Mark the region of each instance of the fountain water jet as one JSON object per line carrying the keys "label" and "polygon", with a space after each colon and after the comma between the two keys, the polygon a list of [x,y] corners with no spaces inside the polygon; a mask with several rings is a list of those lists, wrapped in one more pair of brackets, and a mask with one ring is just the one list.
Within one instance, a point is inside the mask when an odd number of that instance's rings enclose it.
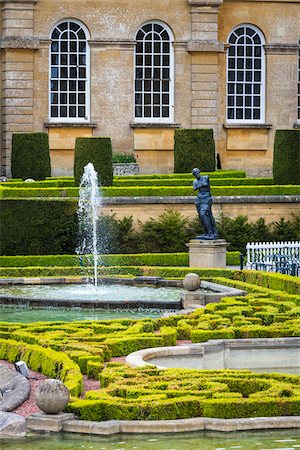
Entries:
{"label": "fountain water jet", "polygon": [[94,269],[94,286],[97,287],[98,281],[98,276],[97,271],[99,259],[97,227],[98,218],[102,207],[102,198],[99,180],[96,172],[92,163],[88,163],[84,168],[84,172],[81,181],[79,191],[78,213],[79,231],[79,244],[75,252],[79,255],[87,256],[87,258],[92,257],[92,265]]}

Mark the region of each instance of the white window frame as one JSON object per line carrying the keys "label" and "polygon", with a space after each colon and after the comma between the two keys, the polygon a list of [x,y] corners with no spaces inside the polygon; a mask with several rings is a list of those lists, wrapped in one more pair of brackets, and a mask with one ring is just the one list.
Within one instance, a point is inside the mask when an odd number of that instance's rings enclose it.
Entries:
{"label": "white window frame", "polygon": [[[261,57],[261,92],[260,96],[261,102],[259,109],[260,109],[260,119],[244,119],[246,118],[238,119],[228,119],[228,96],[234,95],[236,98],[236,94],[228,94],[228,83],[229,85],[228,74],[229,70],[232,70],[228,66],[229,56],[227,51],[226,58],[226,124],[265,124],[265,108],[266,86],[266,62],[264,44],[265,46],[265,40],[264,36],[262,32],[259,28],[252,24],[247,23],[243,23],[234,27],[229,34],[227,38],[227,42],[229,42],[230,36],[238,29],[242,27],[246,28],[246,27],[250,28],[257,33],[261,41],[261,50],[262,48]],[[244,81],[240,82],[235,79],[234,85],[239,84],[249,84]],[[234,69],[236,73],[239,71],[236,64]],[[237,108],[237,107],[235,103],[234,107],[235,113]],[[251,109],[255,109],[252,102]],[[255,84],[252,78],[252,87]],[[243,109],[245,109],[245,103],[243,103]],[[253,66],[252,68],[252,73],[254,73]],[[245,97],[245,91],[242,95]],[[237,55],[235,55],[235,59],[237,59]],[[245,67],[243,71],[245,74]],[[252,97],[253,97],[253,92],[251,93]],[[244,58],[245,60],[245,53]]]}
{"label": "white window frame", "polygon": [[[51,42],[49,48],[49,107],[48,105],[49,113],[49,123],[90,123],[90,47],[89,45],[90,35],[89,31],[85,25],[80,21],[76,19],[70,18],[65,18],[55,23],[51,30],[50,37]],[[56,27],[65,22],[74,23],[81,27],[85,34],[86,44],[86,73],[85,106],[85,117],[51,117],[51,106],[53,106],[51,102],[51,83],[52,79],[51,74],[52,63],[51,58],[52,52],[51,48],[52,44],[52,34]],[[62,78],[58,77],[57,80],[66,80],[68,81],[72,78]],[[80,91],[76,90],[76,94]],[[60,56],[60,51],[58,53]],[[60,93],[60,90],[57,92]]]}
{"label": "white window frame", "polygon": [[[135,112],[135,106],[136,108],[135,99],[136,91],[135,87],[136,77],[136,49],[134,52],[134,75],[133,104],[133,111],[134,123],[174,123],[174,79],[175,75],[174,64],[174,49],[173,45],[174,41],[174,36],[172,31],[170,27],[165,23],[161,21],[155,20],[149,20],[151,21],[144,22],[138,29],[135,35],[135,40],[136,42],[137,35],[142,28],[148,24],[159,25],[164,28],[167,32],[169,36],[170,52],[170,59],[169,68],[170,72],[169,97],[169,117],[136,117]],[[162,91],[160,89],[160,95],[162,95]],[[154,93],[151,89],[151,95]],[[161,52],[160,55],[164,55]],[[143,68],[146,66],[143,64]],[[160,67],[163,68],[162,64]],[[153,66],[150,67],[153,68]],[[141,79],[144,80],[144,78]]]}

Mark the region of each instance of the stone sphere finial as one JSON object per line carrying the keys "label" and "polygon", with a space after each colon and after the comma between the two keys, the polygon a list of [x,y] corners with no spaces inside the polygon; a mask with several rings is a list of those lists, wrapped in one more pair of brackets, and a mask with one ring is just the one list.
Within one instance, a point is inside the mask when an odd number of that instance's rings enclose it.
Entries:
{"label": "stone sphere finial", "polygon": [[69,401],[69,392],[66,386],[59,380],[54,379],[50,379],[44,381],[39,384],[35,392],[35,400],[37,405],[41,410],[47,414],[57,414],[63,411]]}
{"label": "stone sphere finial", "polygon": [[194,291],[198,289],[200,287],[201,283],[200,277],[195,273],[190,273],[186,275],[183,280],[183,287],[188,290],[190,291]]}

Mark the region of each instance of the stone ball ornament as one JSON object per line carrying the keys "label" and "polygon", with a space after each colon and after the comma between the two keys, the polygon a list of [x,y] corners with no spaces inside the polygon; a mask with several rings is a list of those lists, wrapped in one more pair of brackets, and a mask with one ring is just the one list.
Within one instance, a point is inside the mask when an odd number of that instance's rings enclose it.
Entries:
{"label": "stone ball ornament", "polygon": [[201,283],[200,277],[195,273],[190,273],[186,275],[183,280],[183,287],[189,291],[194,291],[198,289],[200,287]]}
{"label": "stone ball ornament", "polygon": [[70,396],[67,387],[59,380],[53,379],[49,379],[40,383],[37,388],[35,392],[35,400],[37,405],[41,410],[47,414],[57,414],[63,411],[69,401]]}

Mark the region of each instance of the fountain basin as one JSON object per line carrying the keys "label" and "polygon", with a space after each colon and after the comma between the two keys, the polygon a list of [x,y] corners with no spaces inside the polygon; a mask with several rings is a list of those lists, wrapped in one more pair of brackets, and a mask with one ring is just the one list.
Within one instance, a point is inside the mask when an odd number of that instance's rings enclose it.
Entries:
{"label": "fountain basin", "polygon": [[230,340],[211,340],[204,343],[170,347],[166,347],[146,349],[132,353],[126,357],[126,363],[134,367],[139,367],[149,365],[154,365],[160,369],[173,368],[202,369],[206,370],[219,369],[247,369],[255,371],[269,371],[300,374],[300,337],[294,337],[292,338],[269,338]]}
{"label": "fountain basin", "polygon": [[[203,281],[200,289],[191,293],[182,290],[182,280],[166,280],[160,277],[146,277],[126,278],[106,277],[99,280],[99,286],[90,285],[86,283],[86,278],[71,279],[61,278],[5,279],[1,279],[0,305],[23,305],[29,307],[64,307],[103,308],[159,308],[176,310],[185,309],[194,309],[207,303],[219,301],[223,296],[240,295],[246,292]],[[188,302],[184,298],[190,294],[193,295],[193,300]]]}

